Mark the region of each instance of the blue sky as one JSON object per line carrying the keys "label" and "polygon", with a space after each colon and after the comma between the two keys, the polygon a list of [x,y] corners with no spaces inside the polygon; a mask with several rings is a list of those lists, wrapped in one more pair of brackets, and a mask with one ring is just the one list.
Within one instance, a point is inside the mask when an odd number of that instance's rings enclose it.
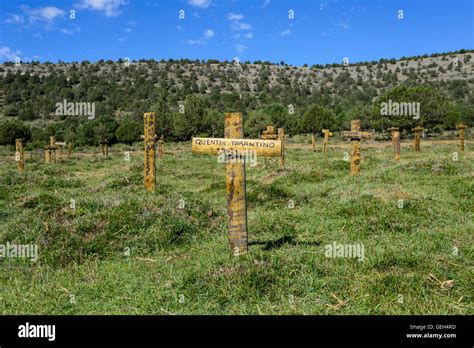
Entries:
{"label": "blue sky", "polygon": [[14,61],[17,56],[25,61],[34,60],[55,62],[59,60],[70,61],[129,58],[133,59],[147,59],[176,58],[233,60],[236,56],[240,61],[268,60],[274,62],[284,61],[292,65],[338,63],[346,57],[352,62],[450,51],[473,48],[473,0],[292,0],[61,0],[0,0],[0,61]]}

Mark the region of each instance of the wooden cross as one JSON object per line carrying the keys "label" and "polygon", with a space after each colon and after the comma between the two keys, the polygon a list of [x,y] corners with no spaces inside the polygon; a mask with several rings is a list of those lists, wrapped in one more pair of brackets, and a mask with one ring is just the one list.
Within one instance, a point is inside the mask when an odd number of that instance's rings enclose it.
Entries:
{"label": "wooden cross", "polygon": [[400,132],[398,127],[392,127],[390,129],[392,137],[392,141],[394,152],[394,157],[396,162],[400,162],[400,153],[401,149],[400,136]]}
{"label": "wooden cross", "polygon": [[323,153],[325,156],[327,152],[327,148],[329,137],[333,136],[333,133],[328,130],[330,129],[322,129],[322,131],[324,134],[323,151]]}
{"label": "wooden cross", "polygon": [[399,130],[399,128],[397,127],[392,127],[388,129],[390,131],[390,135],[392,140],[392,146],[395,146],[394,141],[394,134],[395,130]]}
{"label": "wooden cross", "polygon": [[421,133],[423,130],[424,129],[420,126],[417,126],[411,130],[414,132],[414,147],[417,152],[421,151],[420,148]]}
{"label": "wooden cross", "polygon": [[50,140],[49,145],[45,146],[45,163],[49,163],[53,162],[56,163],[56,149],[57,149],[55,137],[54,136],[50,136]]}
{"label": "wooden cross", "polygon": [[276,157],[281,156],[282,148],[281,140],[249,139],[243,139],[243,119],[241,113],[225,113],[225,138],[192,138],[192,153],[215,155],[223,151],[227,154],[226,173],[226,185],[227,201],[228,223],[228,236],[231,250],[235,256],[247,252],[248,248],[247,217],[246,196],[245,161],[244,153],[249,153],[246,151],[255,151],[256,156],[261,156]]}
{"label": "wooden cross", "polygon": [[158,142],[158,157],[161,158],[163,157],[164,153],[164,138],[162,134]]}
{"label": "wooden cross", "polygon": [[63,160],[63,147],[66,146],[66,142],[55,142],[55,146],[59,149],[58,155],[58,159],[61,163]]}
{"label": "wooden cross", "polygon": [[144,113],[144,180],[144,185],[146,190],[150,191],[154,191],[156,187],[156,169],[155,164],[156,160],[155,153],[155,142],[156,138],[155,129],[155,112]]}
{"label": "wooden cross", "polygon": [[15,140],[16,148],[15,159],[17,163],[17,171],[20,172],[24,172],[25,170],[25,161],[24,156],[22,139],[17,139]]}
{"label": "wooden cross", "polygon": [[369,132],[360,132],[360,120],[356,119],[351,121],[351,131],[344,131],[341,133],[344,138],[351,138],[351,175],[357,175],[360,171],[361,154],[360,153],[360,139],[369,139],[373,135]]}
{"label": "wooden cross", "polygon": [[102,155],[107,157],[108,155],[108,143],[109,143],[107,139],[104,139],[99,142],[101,147]]}
{"label": "wooden cross", "polygon": [[261,138],[264,139],[269,140],[273,140],[278,138],[278,136],[275,132],[275,128],[272,126],[267,126],[266,130],[264,130]]}
{"label": "wooden cross", "polygon": [[456,127],[459,131],[459,143],[460,151],[463,152],[464,152],[465,146],[465,129],[468,128],[466,124],[461,123],[456,126]]}
{"label": "wooden cross", "polygon": [[67,158],[70,159],[72,155],[73,146],[72,142],[69,142],[68,147]]}
{"label": "wooden cross", "polygon": [[279,128],[278,131],[278,138],[281,142],[281,149],[280,164],[281,168],[284,168],[285,162],[285,137],[284,128]]}

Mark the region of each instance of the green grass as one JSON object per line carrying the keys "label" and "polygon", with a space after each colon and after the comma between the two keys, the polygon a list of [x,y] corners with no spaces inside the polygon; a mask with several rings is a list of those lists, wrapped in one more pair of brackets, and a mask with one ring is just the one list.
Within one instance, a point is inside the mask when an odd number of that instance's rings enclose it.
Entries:
{"label": "green grass", "polygon": [[[260,159],[257,167],[247,167],[248,222],[250,249],[247,255],[233,258],[228,249],[225,186],[225,166],[212,157],[192,155],[189,143],[166,144],[167,155],[158,161],[156,193],[143,191],[142,149],[137,145],[129,163],[124,161],[125,146],[113,147],[107,160],[95,148],[83,149],[63,163],[47,165],[35,154],[24,174],[17,174],[11,148],[0,148],[0,243],[38,244],[40,257],[36,263],[23,259],[0,259],[0,314],[395,314],[473,314],[474,157],[471,144],[457,162],[452,160],[455,144],[422,144],[422,153],[416,153],[405,143],[401,163],[395,164],[390,147],[364,145],[361,176],[349,176],[349,163],[343,160],[349,143],[332,140],[327,158],[312,150],[307,143],[291,143],[287,152],[287,169],[280,170],[277,159]],[[352,258],[327,258],[324,246],[334,243],[364,245],[364,262]],[[453,280],[452,286],[441,286],[430,274],[442,282]],[[76,211],[70,208],[71,198],[76,201]]]}

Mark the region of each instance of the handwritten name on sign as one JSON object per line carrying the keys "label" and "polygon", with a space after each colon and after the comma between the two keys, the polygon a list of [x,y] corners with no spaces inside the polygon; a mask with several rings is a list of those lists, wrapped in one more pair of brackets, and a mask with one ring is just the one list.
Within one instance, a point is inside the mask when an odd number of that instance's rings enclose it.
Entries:
{"label": "handwritten name on sign", "polygon": [[192,137],[192,152],[204,154],[217,154],[223,151],[233,150],[234,151],[255,151],[256,154],[261,156],[280,157],[282,150],[282,145],[280,140],[246,139],[216,138],[202,138]]}
{"label": "handwritten name on sign", "polygon": [[367,139],[371,138],[372,134],[368,132],[352,131],[343,131],[342,130],[341,135],[346,138],[357,139]]}

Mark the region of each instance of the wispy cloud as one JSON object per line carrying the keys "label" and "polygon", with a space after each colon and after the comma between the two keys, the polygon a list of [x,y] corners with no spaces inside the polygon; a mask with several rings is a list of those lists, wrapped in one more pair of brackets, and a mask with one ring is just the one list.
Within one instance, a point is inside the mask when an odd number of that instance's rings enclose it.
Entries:
{"label": "wispy cloud", "polygon": [[206,30],[205,30],[201,38],[188,40],[187,42],[191,45],[202,45],[206,43],[206,39],[207,40],[211,38],[215,35],[215,32],[213,30],[209,29],[208,29]]}
{"label": "wispy cloud", "polygon": [[189,0],[188,3],[190,5],[194,7],[201,8],[206,8],[210,6],[212,2],[212,0]]}
{"label": "wispy cloud", "polygon": [[63,28],[60,31],[61,33],[69,35],[72,35],[78,32],[80,32],[81,28],[77,25],[76,24],[72,24],[72,28],[71,29]]}
{"label": "wispy cloud", "polygon": [[126,0],[82,0],[74,5],[80,9],[85,9],[103,12],[107,17],[115,17],[121,14],[121,9],[120,11],[121,6],[125,5],[129,2]]}
{"label": "wispy cloud", "polygon": [[8,14],[8,18],[4,21],[9,24],[20,24],[24,23],[24,18],[22,15],[14,14]]}
{"label": "wispy cloud", "polygon": [[271,3],[271,0],[264,0],[264,3],[262,4],[262,8],[264,8]]}
{"label": "wispy cloud", "polygon": [[247,48],[246,46],[241,44],[237,44],[236,46],[236,50],[240,53],[244,52]]}
{"label": "wispy cloud", "polygon": [[21,51],[17,50],[18,51],[13,51],[10,47],[6,46],[0,46],[0,59],[3,59],[9,61],[14,61],[21,53]]}
{"label": "wispy cloud", "polygon": [[[31,24],[38,21],[51,22],[57,18],[63,17],[65,13],[63,10],[56,7],[50,6],[38,8],[31,8],[25,5],[21,5],[20,8],[28,18],[28,20]],[[21,15],[17,17],[22,17]],[[14,17],[18,19],[20,18]]]}
{"label": "wispy cloud", "polygon": [[320,4],[320,11],[323,11],[324,9],[328,4],[328,2],[326,1],[321,1]]}
{"label": "wispy cloud", "polygon": [[230,13],[227,16],[227,18],[230,20],[234,20],[238,21],[243,19],[245,17],[242,14]]}
{"label": "wispy cloud", "polygon": [[280,33],[281,37],[283,37],[287,36],[291,34],[291,30],[289,29],[288,29],[284,30],[284,31]]}

